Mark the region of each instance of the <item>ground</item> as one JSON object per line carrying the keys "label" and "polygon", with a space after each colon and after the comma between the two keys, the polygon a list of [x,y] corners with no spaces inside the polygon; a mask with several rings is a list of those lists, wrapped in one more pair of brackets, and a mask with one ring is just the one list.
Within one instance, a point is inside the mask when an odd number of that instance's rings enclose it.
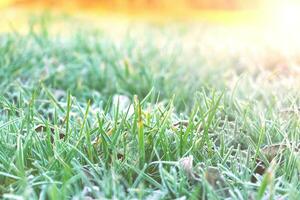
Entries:
{"label": "ground", "polygon": [[[294,42],[291,37],[284,37],[278,42],[271,38],[279,34],[273,30],[253,32],[252,27],[238,27],[196,23],[159,24],[138,22],[117,24],[114,20],[108,25],[94,21],[89,23],[65,16],[55,18],[47,15],[30,19],[27,31],[20,31],[12,25],[11,31],[1,33],[0,41],[0,196],[5,199],[226,199],[299,199],[299,160],[298,150],[299,136],[299,71],[297,67],[300,63],[297,45],[285,46]],[[64,17],[63,25],[56,21]],[[66,32],[59,31],[63,27]]]}

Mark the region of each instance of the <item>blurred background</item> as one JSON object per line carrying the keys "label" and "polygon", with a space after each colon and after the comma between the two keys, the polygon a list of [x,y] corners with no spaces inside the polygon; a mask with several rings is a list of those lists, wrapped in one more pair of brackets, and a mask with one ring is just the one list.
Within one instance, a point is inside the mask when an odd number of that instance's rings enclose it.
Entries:
{"label": "blurred background", "polygon": [[[286,24],[287,20],[292,21],[299,16],[300,11],[299,6],[299,2],[295,0],[214,0],[134,0],[0,0],[0,8],[3,16],[7,16],[9,11],[10,17],[20,15],[22,11],[28,10],[32,13],[47,10],[72,14],[79,14],[83,12],[86,16],[87,13],[108,16],[115,15],[144,19],[161,22],[179,20],[218,22],[219,23],[244,23],[255,22],[273,23],[274,21]],[[5,20],[16,20],[11,18]]]}
{"label": "blurred background", "polygon": [[[211,46],[211,56],[215,59],[218,52],[219,59],[237,57],[241,60],[245,59],[260,63],[264,68],[268,65],[290,66],[290,62],[299,61],[300,49],[300,1],[295,0],[179,0],[66,0],[0,0],[0,32],[6,32],[15,31],[20,32],[28,30],[28,25],[36,19],[40,21],[46,18],[37,16],[47,16],[46,19],[51,22],[46,26],[52,31],[56,33],[74,32],[74,29],[91,30],[95,27],[105,31],[110,37],[120,40],[122,34],[126,35],[129,31],[143,36],[139,30],[147,32],[152,29],[142,29],[137,27],[151,24],[151,26],[168,26],[171,34],[179,34],[182,27],[186,28],[186,34],[180,36],[178,40],[187,49],[191,49],[191,44],[197,44],[203,46]],[[170,29],[175,23],[176,31]],[[155,35],[153,39],[160,40]]]}
{"label": "blurred background", "polygon": [[86,12],[100,14],[125,14],[131,16],[143,16],[147,18],[159,20],[159,21],[179,19],[190,20],[204,20],[221,22],[226,23],[239,21],[245,23],[245,20],[252,20],[260,21],[272,18],[278,21],[278,17],[283,18],[295,18],[296,13],[300,12],[298,0],[287,0],[283,1],[279,0],[179,0],[175,1],[171,0],[0,0],[0,6],[2,14],[4,10],[13,9],[29,9],[31,12],[44,9],[51,10],[69,12]]}
{"label": "blurred background", "polygon": [[131,8],[165,8],[172,9],[182,7],[188,8],[199,9],[229,9],[254,8],[263,2],[262,1],[256,0],[249,1],[241,0],[178,0],[175,2],[171,0],[64,0],[60,1],[54,0],[3,0],[4,3],[9,4],[41,4],[49,6],[72,4],[75,6],[84,6],[88,7],[97,6],[104,6],[116,8],[126,8],[124,7]]}

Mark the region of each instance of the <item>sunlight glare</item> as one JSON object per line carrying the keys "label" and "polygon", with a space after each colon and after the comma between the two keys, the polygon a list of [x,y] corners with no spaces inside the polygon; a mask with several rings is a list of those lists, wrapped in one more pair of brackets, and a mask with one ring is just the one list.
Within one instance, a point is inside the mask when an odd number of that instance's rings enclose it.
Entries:
{"label": "sunlight glare", "polygon": [[283,5],[278,12],[277,21],[278,19],[279,24],[284,31],[290,31],[295,32],[293,31],[299,32],[300,30],[300,5],[298,4],[286,4],[288,5]]}
{"label": "sunlight glare", "polygon": [[289,0],[283,1],[277,0],[279,1],[273,0],[275,1],[269,1],[269,3],[265,5],[264,10],[263,19],[264,17],[264,22],[266,33],[268,40],[272,41],[272,43],[277,45],[281,47],[284,52],[290,53],[295,52],[299,52],[300,48],[300,36],[299,38],[300,32],[300,1]]}

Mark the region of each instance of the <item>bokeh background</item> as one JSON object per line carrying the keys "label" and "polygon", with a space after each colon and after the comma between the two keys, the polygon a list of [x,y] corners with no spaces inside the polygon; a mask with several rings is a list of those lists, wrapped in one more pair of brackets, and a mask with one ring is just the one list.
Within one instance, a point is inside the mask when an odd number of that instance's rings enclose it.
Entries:
{"label": "bokeh background", "polygon": [[79,6],[87,6],[85,7],[98,6],[118,7],[126,8],[124,7],[131,8],[165,8],[172,9],[182,7],[197,9],[230,9],[255,8],[263,3],[263,1],[255,0],[251,1],[239,0],[179,0],[175,1],[171,0],[64,0],[60,1],[54,0],[2,0],[2,5],[16,4],[25,4],[30,5],[37,4],[41,4],[49,6],[71,4]]}
{"label": "bokeh background", "polygon": [[161,22],[177,20],[202,21],[225,23],[248,23],[252,22],[259,23],[273,23],[274,21],[282,23],[286,23],[285,18],[291,19],[299,17],[299,1],[295,0],[288,0],[284,1],[278,0],[175,0],[177,1],[169,0],[0,0],[0,6],[1,12],[4,17],[11,16],[5,20],[17,20],[13,16],[21,18],[21,14],[24,10],[31,13],[42,12],[46,9],[58,12],[62,12],[75,15],[84,14],[92,14],[108,16],[118,16],[119,18],[130,17],[137,19],[157,21]]}
{"label": "bokeh background", "polygon": [[[200,39],[206,43],[212,43],[213,49],[221,52],[219,56],[220,60],[229,51],[237,52],[237,56],[241,57],[243,51],[250,60],[258,60],[258,62],[265,63],[281,62],[286,63],[286,60],[294,60],[299,57],[300,36],[300,1],[296,0],[178,0],[66,0],[0,0],[0,10],[1,14],[0,23],[0,32],[8,32],[15,31],[20,33],[28,31],[30,24],[36,24],[36,21],[47,21],[47,31],[62,34],[74,33],[74,29],[91,30],[95,28],[103,30],[115,39],[119,39],[129,31],[141,35],[142,30],[141,26],[145,25],[171,27],[175,24],[177,26],[185,27],[188,33],[184,37],[180,37],[181,43],[189,48],[190,44],[199,43],[196,35],[204,38]],[[255,53],[255,58],[250,56]],[[252,49],[250,54],[248,49]],[[178,29],[174,33],[178,33]]]}

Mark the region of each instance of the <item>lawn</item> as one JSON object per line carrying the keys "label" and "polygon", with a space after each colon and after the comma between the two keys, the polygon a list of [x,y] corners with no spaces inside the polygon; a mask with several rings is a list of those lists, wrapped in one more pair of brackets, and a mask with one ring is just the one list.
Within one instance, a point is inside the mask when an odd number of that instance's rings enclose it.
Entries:
{"label": "lawn", "polygon": [[68,34],[52,33],[51,19],[41,17],[30,21],[27,32],[20,32],[14,27],[12,31],[0,33],[0,192],[2,199],[204,199],[300,199],[300,164],[298,146],[300,140],[299,113],[299,83],[300,73],[297,67],[300,63],[297,45],[285,47],[289,41],[275,42],[269,37],[273,29],[263,39],[258,32],[251,31],[247,28],[225,27],[221,25],[179,23],[175,24],[129,23],[121,30],[117,27],[108,30],[106,25],[95,27],[85,24],[76,25],[74,19],[65,19]]}

